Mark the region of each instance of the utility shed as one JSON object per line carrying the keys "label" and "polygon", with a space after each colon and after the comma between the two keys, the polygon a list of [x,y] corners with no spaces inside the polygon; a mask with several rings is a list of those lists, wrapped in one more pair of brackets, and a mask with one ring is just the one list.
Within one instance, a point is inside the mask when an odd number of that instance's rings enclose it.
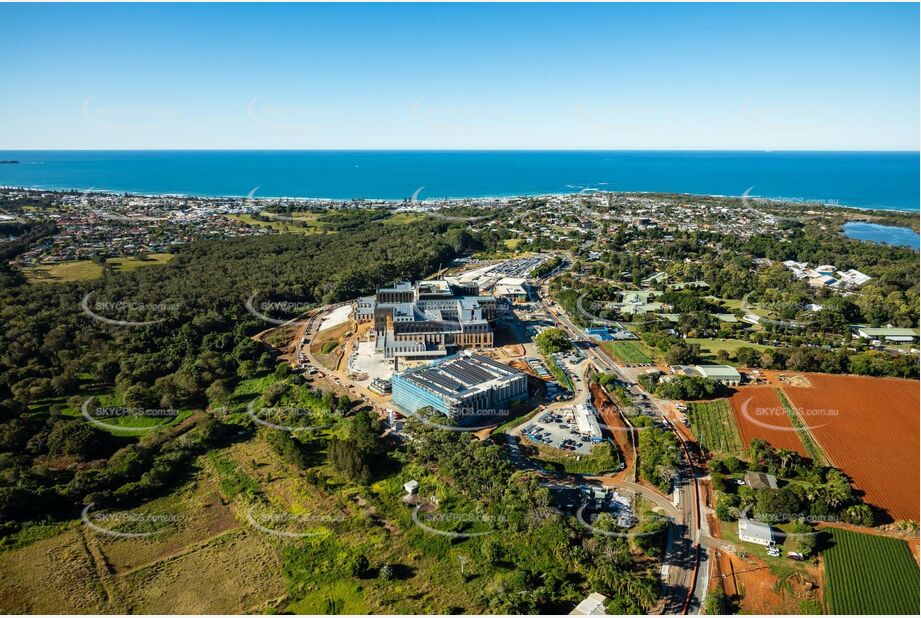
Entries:
{"label": "utility shed", "polygon": [[702,376],[722,383],[727,385],[734,386],[739,384],[741,380],[741,375],[734,367],[727,365],[698,365],[695,367]]}
{"label": "utility shed", "polygon": [[880,328],[860,327],[856,330],[859,336],[866,339],[877,339],[901,342],[910,342],[918,339],[919,335],[918,330],[910,328],[898,328],[890,327]]}

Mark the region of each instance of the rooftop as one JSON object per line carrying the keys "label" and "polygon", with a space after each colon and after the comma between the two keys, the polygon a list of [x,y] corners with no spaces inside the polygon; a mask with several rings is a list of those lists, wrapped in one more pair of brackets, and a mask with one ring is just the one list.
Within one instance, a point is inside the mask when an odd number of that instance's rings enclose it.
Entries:
{"label": "rooftop", "polygon": [[609,599],[604,595],[597,592],[592,592],[574,608],[570,615],[607,615],[605,609],[605,602]]}
{"label": "rooftop", "polygon": [[918,329],[908,328],[884,327],[875,328],[871,327],[858,327],[858,332],[866,336],[895,336],[918,337],[919,333]]}
{"label": "rooftop", "polygon": [[400,374],[406,380],[442,396],[452,398],[461,398],[471,393],[485,390],[521,374],[518,370],[481,355],[469,355],[465,354],[449,358],[426,367],[408,370]]}
{"label": "rooftop", "polygon": [[741,377],[739,373],[734,367],[727,365],[697,365],[696,368],[699,372],[699,373],[705,377],[713,379],[730,379],[739,380]]}
{"label": "rooftop", "polygon": [[774,538],[772,529],[768,524],[748,519],[739,519],[738,524],[738,531],[740,536],[744,535],[762,540],[766,542],[773,542]]}
{"label": "rooftop", "polygon": [[745,473],[745,480],[748,485],[754,489],[777,489],[777,480],[775,476],[761,472],[750,472]]}

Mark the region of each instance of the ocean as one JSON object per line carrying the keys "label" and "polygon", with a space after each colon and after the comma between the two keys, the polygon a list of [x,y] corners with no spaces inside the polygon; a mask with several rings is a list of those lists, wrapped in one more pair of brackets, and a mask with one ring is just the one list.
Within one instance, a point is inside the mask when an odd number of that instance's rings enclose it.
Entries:
{"label": "ocean", "polygon": [[744,194],[805,202],[815,201],[846,206],[919,211],[919,152],[773,152],[751,151],[0,151],[0,160],[17,160],[19,164],[0,164],[0,185],[5,186],[207,196],[244,196],[255,190],[254,197],[376,198],[393,200],[555,194],[597,190],[656,192],[738,196]]}

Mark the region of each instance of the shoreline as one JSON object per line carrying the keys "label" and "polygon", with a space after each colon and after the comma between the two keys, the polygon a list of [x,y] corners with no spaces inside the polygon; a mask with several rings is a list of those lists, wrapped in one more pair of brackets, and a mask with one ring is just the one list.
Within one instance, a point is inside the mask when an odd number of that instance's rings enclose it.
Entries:
{"label": "shoreline", "polygon": [[650,191],[619,191],[603,189],[594,189],[587,191],[548,193],[519,193],[506,195],[452,196],[423,199],[401,198],[365,197],[337,198],[333,197],[303,197],[288,196],[175,193],[151,193],[106,189],[55,188],[36,186],[30,187],[6,185],[0,185],[0,190],[28,191],[84,194],[123,195],[131,197],[216,200],[248,200],[252,202],[279,200],[309,203],[355,203],[365,202],[390,206],[411,205],[429,206],[466,201],[489,200],[504,201],[533,198],[563,198],[598,194],[650,196],[654,195],[743,200],[750,199],[754,202],[764,202],[778,206],[787,205],[805,207],[812,206],[831,209],[840,208],[851,210],[886,213],[919,213],[921,206],[911,209],[892,206],[853,206],[832,201],[812,200],[794,200],[789,198],[753,195],[699,194],[684,192]]}

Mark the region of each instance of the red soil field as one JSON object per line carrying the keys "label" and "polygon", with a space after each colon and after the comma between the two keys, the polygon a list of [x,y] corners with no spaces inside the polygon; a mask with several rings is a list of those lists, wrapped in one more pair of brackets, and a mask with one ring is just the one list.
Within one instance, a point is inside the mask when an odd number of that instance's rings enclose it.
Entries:
{"label": "red soil field", "polygon": [[773,386],[751,386],[738,388],[729,401],[739,430],[743,445],[747,448],[753,439],[763,439],[776,449],[790,449],[805,457],[810,456],[799,438],[777,396]]}
{"label": "red soil field", "polygon": [[833,466],[842,470],[852,478],[856,487],[864,492],[866,501],[885,510],[895,520],[919,520],[919,382],[910,380],[817,374],[807,374],[812,387],[796,387],[785,385],[783,391],[800,414]]}

